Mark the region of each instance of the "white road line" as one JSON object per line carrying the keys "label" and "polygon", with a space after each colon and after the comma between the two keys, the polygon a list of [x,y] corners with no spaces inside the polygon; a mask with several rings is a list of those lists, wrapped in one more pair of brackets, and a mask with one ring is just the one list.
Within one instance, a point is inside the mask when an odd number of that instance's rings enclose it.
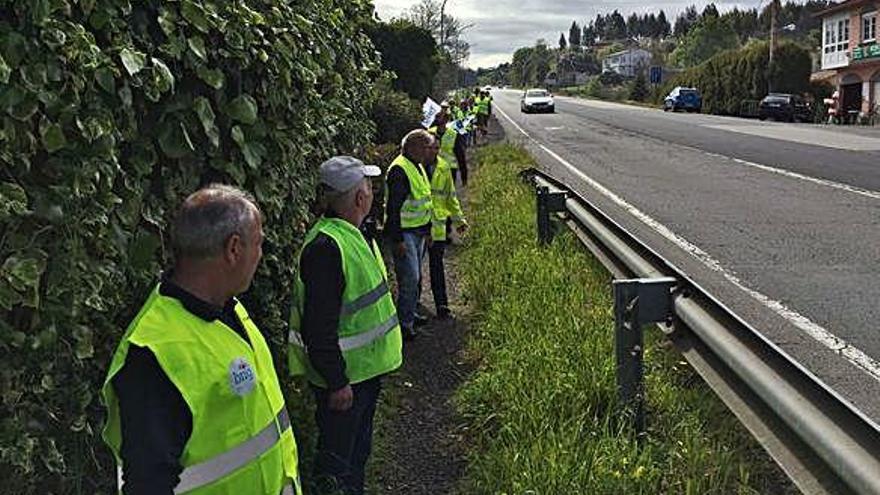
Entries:
{"label": "white road line", "polygon": [[[709,152],[689,145],[677,144],[682,148],[692,150],[716,158],[721,158],[731,160],[739,164],[795,179],[803,180],[808,182],[844,191],[873,199],[880,199],[880,192],[862,188],[821,178],[814,177],[782,169],[720,154]],[[703,127],[718,130],[732,132],[736,132],[730,130],[730,125],[723,126],[697,124]],[[630,107],[626,105],[608,103],[605,108],[615,108],[619,106],[636,109],[644,109],[641,107]],[[591,106],[576,99],[568,98],[581,106]],[[594,99],[589,101],[594,104]]]}
{"label": "white road line", "polygon": [[[728,281],[777,314],[808,334],[817,341],[868,373],[875,379],[880,380],[880,363],[859,349],[849,344],[823,327],[781,303],[745,285],[736,275],[725,268],[709,254],[637,208],[598,182],[588,176],[556,153],[533,138],[508,115],[496,105],[496,109],[520,132],[549,155],[607,198],[624,209],[659,234],[694,257],[709,269],[719,273]],[[758,168],[765,169],[763,165],[755,164]],[[713,156],[731,159],[722,155]],[[772,167],[765,167],[773,171]]]}

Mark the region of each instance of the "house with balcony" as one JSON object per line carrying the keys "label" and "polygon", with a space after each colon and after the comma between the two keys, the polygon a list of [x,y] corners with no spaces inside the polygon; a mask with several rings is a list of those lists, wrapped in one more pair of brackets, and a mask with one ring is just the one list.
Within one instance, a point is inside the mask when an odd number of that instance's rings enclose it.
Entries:
{"label": "house with balcony", "polygon": [[611,54],[602,60],[602,66],[603,72],[615,72],[626,77],[634,77],[640,72],[645,70],[651,64],[652,55],[649,51],[639,48],[633,48]]}
{"label": "house with balcony", "polygon": [[878,44],[880,0],[846,0],[815,15],[822,19],[823,31],[821,54],[821,71],[832,74],[829,80],[838,90],[841,110],[847,112],[860,112],[863,116],[872,111],[880,113],[880,44]]}

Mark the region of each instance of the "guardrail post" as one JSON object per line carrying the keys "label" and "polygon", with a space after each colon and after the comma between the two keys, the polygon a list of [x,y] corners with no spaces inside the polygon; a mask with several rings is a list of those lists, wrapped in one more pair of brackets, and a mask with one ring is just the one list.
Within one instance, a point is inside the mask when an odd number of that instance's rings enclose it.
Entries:
{"label": "guardrail post", "polygon": [[565,209],[566,194],[563,192],[550,192],[548,186],[539,186],[536,188],[537,214],[537,226],[538,240],[540,244],[549,244],[552,240],[554,233],[551,221],[551,214]]}
{"label": "guardrail post", "polygon": [[617,368],[617,384],[620,403],[628,415],[632,417],[634,429],[639,437],[645,432],[644,415],[643,354],[644,350],[642,326],[651,323],[669,321],[672,317],[672,290],[676,283],[675,278],[663,277],[664,278],[619,280],[613,280],[615,324],[615,347]]}

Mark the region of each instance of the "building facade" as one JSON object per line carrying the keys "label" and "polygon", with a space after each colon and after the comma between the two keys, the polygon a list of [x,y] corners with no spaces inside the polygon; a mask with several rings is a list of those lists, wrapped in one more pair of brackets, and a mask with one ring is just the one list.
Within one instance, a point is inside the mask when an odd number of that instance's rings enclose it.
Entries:
{"label": "building facade", "polygon": [[864,116],[871,112],[880,113],[880,45],[877,40],[880,35],[880,0],[848,0],[817,14],[823,22],[823,32],[821,52],[821,69],[834,74],[829,80],[838,90],[841,111],[851,113],[858,112]]}
{"label": "building facade", "polygon": [[602,67],[604,72],[614,72],[627,77],[635,77],[639,72],[643,71],[650,65],[652,57],[651,52],[638,48],[634,48],[610,54],[602,61]]}

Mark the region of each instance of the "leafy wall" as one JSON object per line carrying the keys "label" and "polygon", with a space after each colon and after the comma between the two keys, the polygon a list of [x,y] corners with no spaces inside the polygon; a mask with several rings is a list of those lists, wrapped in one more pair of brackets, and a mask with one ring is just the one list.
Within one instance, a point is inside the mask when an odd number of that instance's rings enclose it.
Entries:
{"label": "leafy wall", "polygon": [[295,250],[308,221],[317,164],[334,152],[358,150],[370,141],[374,127],[369,118],[371,87],[379,73],[377,54],[361,28],[372,19],[372,6],[367,0],[0,0],[0,358],[0,477],[4,493],[112,493],[115,468],[99,437],[104,417],[98,393],[112,353],[126,325],[168,261],[166,227],[179,200],[202,184],[220,180],[253,191],[267,218],[265,257],[246,304],[280,352]]}

